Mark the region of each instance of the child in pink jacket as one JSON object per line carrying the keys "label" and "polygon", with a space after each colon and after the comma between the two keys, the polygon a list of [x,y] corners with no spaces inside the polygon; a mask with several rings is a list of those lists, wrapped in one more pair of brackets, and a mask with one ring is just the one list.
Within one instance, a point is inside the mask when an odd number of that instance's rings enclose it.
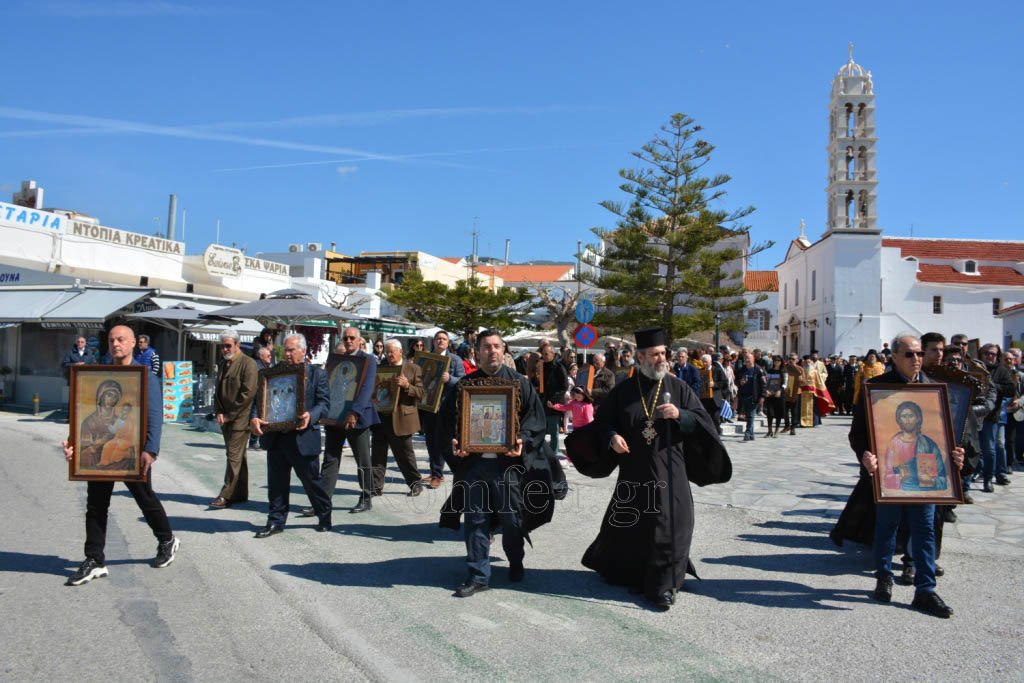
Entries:
{"label": "child in pink jacket", "polygon": [[547,402],[547,407],[563,412],[571,412],[573,429],[578,429],[588,424],[593,421],[594,413],[594,407],[592,399],[584,386],[575,386],[571,392],[571,400],[566,404]]}

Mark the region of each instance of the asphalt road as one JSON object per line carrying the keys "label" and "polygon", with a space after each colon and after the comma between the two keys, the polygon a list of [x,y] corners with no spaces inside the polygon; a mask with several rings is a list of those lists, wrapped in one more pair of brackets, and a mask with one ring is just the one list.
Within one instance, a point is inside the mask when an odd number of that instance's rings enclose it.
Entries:
{"label": "asphalt road", "polygon": [[[661,614],[582,567],[579,560],[598,528],[614,482],[569,475],[573,490],[527,550],[525,582],[508,584],[506,562],[496,561],[492,590],[464,601],[450,596],[465,574],[462,536],[436,526],[444,489],[405,498],[397,471],[371,514],[349,515],[343,510],[355,502],[353,461],[346,457],[335,503],[335,530],[316,534],[312,521],[291,516],[286,533],[260,541],[252,535],[265,521],[265,459],[262,451],[250,455],[251,503],[224,511],[206,510],[219,488],[224,462],[219,436],[168,424],[154,482],[182,544],[176,562],[163,570],[148,567],[157,545],[127,490],[116,487],[106,549],[110,576],[73,589],[62,584],[83,557],[85,484],[71,482],[57,445],[67,425],[23,415],[0,413],[0,494],[6,523],[0,530],[0,677],[3,681],[74,680],[240,681],[245,680],[636,680],[1020,680],[1024,660],[1020,562],[1024,555],[1021,492],[1008,486],[960,515],[962,524],[980,528],[998,516],[999,536],[947,530],[939,592],[957,612],[948,622],[909,609],[913,589],[897,586],[892,606],[876,605],[868,596],[874,584],[867,550],[832,545],[826,534],[855,477],[841,419],[791,437],[744,444],[729,436],[736,477],[730,484],[696,491],[696,526],[693,556],[702,580],[688,579],[675,609]],[[306,502],[295,478],[292,509]]]}

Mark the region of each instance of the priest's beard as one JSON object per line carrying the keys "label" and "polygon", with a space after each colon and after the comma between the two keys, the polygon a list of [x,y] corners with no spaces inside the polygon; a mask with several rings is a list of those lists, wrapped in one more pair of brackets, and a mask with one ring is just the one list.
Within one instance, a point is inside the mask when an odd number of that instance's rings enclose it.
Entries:
{"label": "priest's beard", "polygon": [[644,359],[639,366],[640,370],[643,375],[653,380],[660,380],[668,373],[669,365],[666,361],[650,363]]}

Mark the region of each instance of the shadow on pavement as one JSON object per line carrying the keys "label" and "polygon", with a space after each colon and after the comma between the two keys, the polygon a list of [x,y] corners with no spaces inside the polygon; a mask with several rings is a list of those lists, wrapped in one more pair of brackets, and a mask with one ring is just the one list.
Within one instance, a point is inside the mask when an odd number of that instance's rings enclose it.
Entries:
{"label": "shadow on pavement", "polygon": [[52,555],[38,555],[27,553],[4,551],[0,551],[0,572],[35,573],[65,576],[75,569],[81,560],[75,561]]}
{"label": "shadow on pavement", "polygon": [[739,534],[736,538],[743,541],[765,544],[781,548],[802,548],[826,550],[834,548],[834,545],[826,534],[812,535],[780,535],[758,534]]}
{"label": "shadow on pavement", "polygon": [[821,486],[838,487],[846,489],[852,489],[854,484],[848,484],[839,482],[831,481],[811,481],[810,483],[819,485]]}
{"label": "shadow on pavement", "polygon": [[796,531],[802,531],[814,533],[828,533],[834,525],[831,521],[825,522],[797,522],[774,520],[762,522],[753,525],[759,528],[772,529],[786,529]]}
{"label": "shadow on pavement", "polygon": [[[824,576],[834,576],[855,575],[869,568],[858,569],[856,562],[851,562],[849,555],[837,552],[828,553],[794,553],[759,555],[735,555],[716,558],[703,558],[701,562],[707,564],[743,567],[762,571],[795,574],[810,574]],[[834,549],[828,537],[823,537],[821,543],[822,548]]]}
{"label": "shadow on pavement", "polygon": [[[334,532],[342,535],[362,537],[393,542],[403,542],[432,543],[440,541],[455,541],[462,542],[462,536],[449,529],[441,529],[436,521],[428,523],[387,526],[362,523],[351,524],[347,523],[347,519],[335,519]],[[356,516],[352,514],[349,519]]]}
{"label": "shadow on pavement", "polygon": [[[796,582],[772,580],[728,579],[705,579],[686,583],[686,592],[711,598],[723,602],[742,603],[765,607],[793,609],[815,609],[849,611],[857,604],[872,603],[867,593],[873,583],[861,590],[833,590],[815,589]],[[850,603],[851,607],[823,604],[826,602]]]}
{"label": "shadow on pavement", "polygon": [[[175,533],[185,532],[209,534],[241,531],[254,533],[265,526],[261,517],[260,523],[212,516],[208,517],[196,517],[168,516],[171,527]],[[311,524],[316,525],[315,518]]]}
{"label": "shadow on pavement", "polygon": [[843,493],[807,493],[798,495],[797,498],[816,500],[844,501],[849,497],[848,491]]}
{"label": "shadow on pavement", "polygon": [[[375,588],[389,588],[397,586],[427,587],[454,590],[464,579],[466,571],[465,560],[463,556],[441,557],[427,556],[423,557],[408,557],[368,563],[334,563],[282,564],[272,565],[271,569],[299,578],[330,585]],[[530,568],[527,557],[526,575],[523,583],[510,583],[507,578],[508,569],[503,564],[495,565],[497,558],[492,558],[492,589],[511,590],[556,597],[614,602],[618,605],[633,603],[642,609],[645,602],[642,597],[629,594],[625,588],[607,585],[595,572],[585,570],[541,569]]]}

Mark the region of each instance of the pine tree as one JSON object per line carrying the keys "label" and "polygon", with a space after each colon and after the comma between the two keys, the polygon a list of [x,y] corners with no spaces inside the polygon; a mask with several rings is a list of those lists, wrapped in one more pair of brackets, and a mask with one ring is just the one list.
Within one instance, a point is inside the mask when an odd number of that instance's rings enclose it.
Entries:
{"label": "pine tree", "polygon": [[[637,169],[623,169],[618,173],[625,182],[619,187],[631,197],[627,203],[605,201],[600,204],[619,218],[614,229],[593,228],[604,244],[589,246],[587,261],[599,270],[585,279],[604,291],[595,324],[611,332],[630,332],[647,326],[663,326],[671,340],[715,327],[715,313],[720,313],[723,329],[743,329],[742,310],[747,306],[741,271],[734,264],[773,245],[771,241],[747,248],[749,229],[742,221],[754,210],[752,206],[729,211],[717,208],[726,194],[724,187],[731,178],[727,175],[702,176],[702,169],[709,163],[714,146],[697,136],[701,129],[689,116],[677,113],[661,129],[662,133],[632,154],[642,163]],[[763,301],[766,297],[760,294],[753,302]]]}

